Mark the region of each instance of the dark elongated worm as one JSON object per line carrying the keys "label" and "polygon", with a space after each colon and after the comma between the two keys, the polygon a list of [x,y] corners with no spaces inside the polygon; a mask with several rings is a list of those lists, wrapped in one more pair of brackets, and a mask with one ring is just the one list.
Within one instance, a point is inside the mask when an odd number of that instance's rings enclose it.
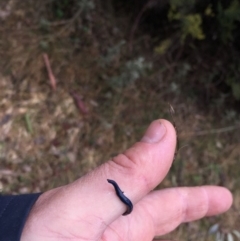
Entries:
{"label": "dark elongated worm", "polygon": [[131,213],[133,209],[133,205],[131,201],[125,196],[123,192],[118,185],[114,180],[107,179],[108,182],[114,186],[115,190],[116,193],[119,198],[127,207],[127,211],[123,213],[124,216],[129,214]]}

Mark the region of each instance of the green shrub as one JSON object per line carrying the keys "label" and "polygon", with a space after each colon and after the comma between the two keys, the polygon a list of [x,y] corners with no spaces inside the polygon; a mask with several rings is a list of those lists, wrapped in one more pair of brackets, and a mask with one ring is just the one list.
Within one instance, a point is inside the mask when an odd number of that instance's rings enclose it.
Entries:
{"label": "green shrub", "polygon": [[208,32],[208,26],[203,27],[202,23],[206,20],[208,20],[215,24],[218,30],[218,34],[223,43],[234,40],[234,31],[237,31],[237,24],[240,20],[240,4],[238,0],[229,0],[228,5],[222,3],[222,0],[215,1],[214,5],[211,4],[211,1],[206,1],[199,3],[195,0],[170,0],[169,3],[170,5],[168,13],[168,18],[170,22],[174,20],[179,24],[179,29],[181,33],[181,39],[184,40],[188,35],[195,39],[201,40],[205,38],[205,32]]}
{"label": "green shrub", "polygon": [[224,8],[220,2],[218,4],[218,12],[217,19],[220,26],[221,32],[221,38],[224,43],[227,43],[227,41],[232,40],[230,41],[234,40],[233,36],[233,32],[236,30],[237,31],[236,27],[237,28],[236,24],[239,20],[240,22],[240,3],[237,1],[239,0],[232,0],[227,8]]}
{"label": "green shrub", "polygon": [[[239,0],[231,0],[227,1],[221,0],[212,1],[208,0],[204,1],[190,0],[169,0],[168,19],[170,26],[174,25],[174,29],[178,31],[181,43],[187,43],[186,40],[190,38],[200,41],[205,41],[205,45],[213,44],[224,47],[224,45],[233,50],[227,53],[229,59],[232,59],[232,63],[225,60],[226,64],[224,67],[225,71],[222,81],[231,88],[233,98],[240,101],[240,87],[239,74],[238,72],[240,65],[236,64],[236,60],[233,53],[239,48],[238,43],[240,28],[240,5]],[[163,48],[166,41],[162,41],[160,45],[155,48],[155,52],[161,54],[165,52],[169,46]],[[212,78],[210,77],[205,79],[206,81]],[[165,39],[169,40],[169,36]],[[214,46],[210,48],[214,50]],[[211,72],[207,75],[211,76]],[[219,70],[217,74],[220,74]]]}

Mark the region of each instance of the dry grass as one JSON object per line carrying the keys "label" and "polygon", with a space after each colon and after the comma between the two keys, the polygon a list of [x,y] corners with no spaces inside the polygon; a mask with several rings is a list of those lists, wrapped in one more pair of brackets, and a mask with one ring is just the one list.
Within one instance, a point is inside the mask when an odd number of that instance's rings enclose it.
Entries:
{"label": "dry grass", "polygon": [[[240,195],[239,191],[240,171],[239,165],[240,155],[239,121],[237,117],[229,118],[223,110],[220,116],[212,107],[203,109],[199,103],[200,99],[195,99],[178,83],[178,89],[174,88],[174,68],[163,68],[165,61],[164,57],[157,58],[148,51],[148,58],[155,61],[152,73],[123,88],[113,87],[108,80],[113,76],[118,75],[122,65],[129,57],[126,45],[108,62],[106,53],[109,48],[117,44],[124,35],[121,30],[115,31],[106,18],[96,11],[92,13],[94,17],[87,26],[87,32],[74,33],[76,21],[51,24],[46,34],[37,20],[46,17],[43,11],[47,5],[42,6],[40,1],[33,7],[30,1],[17,1],[10,1],[12,5],[9,15],[3,20],[5,24],[0,30],[0,71],[0,182],[0,187],[4,193],[23,193],[43,191],[70,182],[83,175],[111,157],[125,149],[139,139],[150,122],[158,118],[171,118],[168,111],[168,102],[172,105],[176,111],[174,118],[179,134],[180,149],[171,171],[160,187],[209,184],[224,185],[234,192],[234,206],[227,214],[182,226],[169,237],[187,240],[213,240],[213,237],[206,237],[206,231],[213,223],[220,223],[223,233],[239,228]],[[53,72],[58,81],[56,91],[52,90],[43,57],[44,52],[48,53]],[[74,102],[71,91],[79,97],[88,111],[85,115]],[[41,6],[42,10],[36,16],[32,13]],[[98,63],[106,59],[106,67]],[[174,67],[180,63],[171,63]],[[232,126],[227,129],[220,129],[227,126]]]}

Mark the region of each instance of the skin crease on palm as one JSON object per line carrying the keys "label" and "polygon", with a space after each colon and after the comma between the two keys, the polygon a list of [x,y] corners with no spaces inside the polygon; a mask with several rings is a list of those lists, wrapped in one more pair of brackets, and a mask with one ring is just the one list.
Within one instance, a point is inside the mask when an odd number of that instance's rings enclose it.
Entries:
{"label": "skin crease on palm", "polygon": [[[150,241],[156,236],[166,235],[182,223],[197,220],[206,216],[216,215],[227,211],[232,203],[232,195],[226,188],[214,186],[186,187],[178,187],[155,191],[152,191],[166,176],[172,164],[176,143],[176,135],[175,130],[171,123],[165,120],[156,120],[151,123],[142,139],[127,150],[71,184],[48,191],[42,194],[33,207],[27,220],[20,241],[78,241],[87,240],[117,241],[121,240],[128,241]],[[126,216],[121,216],[126,210],[126,206],[117,196],[112,186],[108,184],[107,179],[115,180],[133,204],[133,212]]]}

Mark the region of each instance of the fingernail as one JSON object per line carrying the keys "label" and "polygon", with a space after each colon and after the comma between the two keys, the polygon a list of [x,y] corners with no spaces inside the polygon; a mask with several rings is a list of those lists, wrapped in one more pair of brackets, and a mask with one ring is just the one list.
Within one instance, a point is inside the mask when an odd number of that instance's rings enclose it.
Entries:
{"label": "fingernail", "polygon": [[142,142],[151,143],[156,143],[160,141],[164,136],[166,132],[166,128],[159,120],[155,120],[157,121],[152,122],[148,129],[147,130],[144,136],[141,140]]}

